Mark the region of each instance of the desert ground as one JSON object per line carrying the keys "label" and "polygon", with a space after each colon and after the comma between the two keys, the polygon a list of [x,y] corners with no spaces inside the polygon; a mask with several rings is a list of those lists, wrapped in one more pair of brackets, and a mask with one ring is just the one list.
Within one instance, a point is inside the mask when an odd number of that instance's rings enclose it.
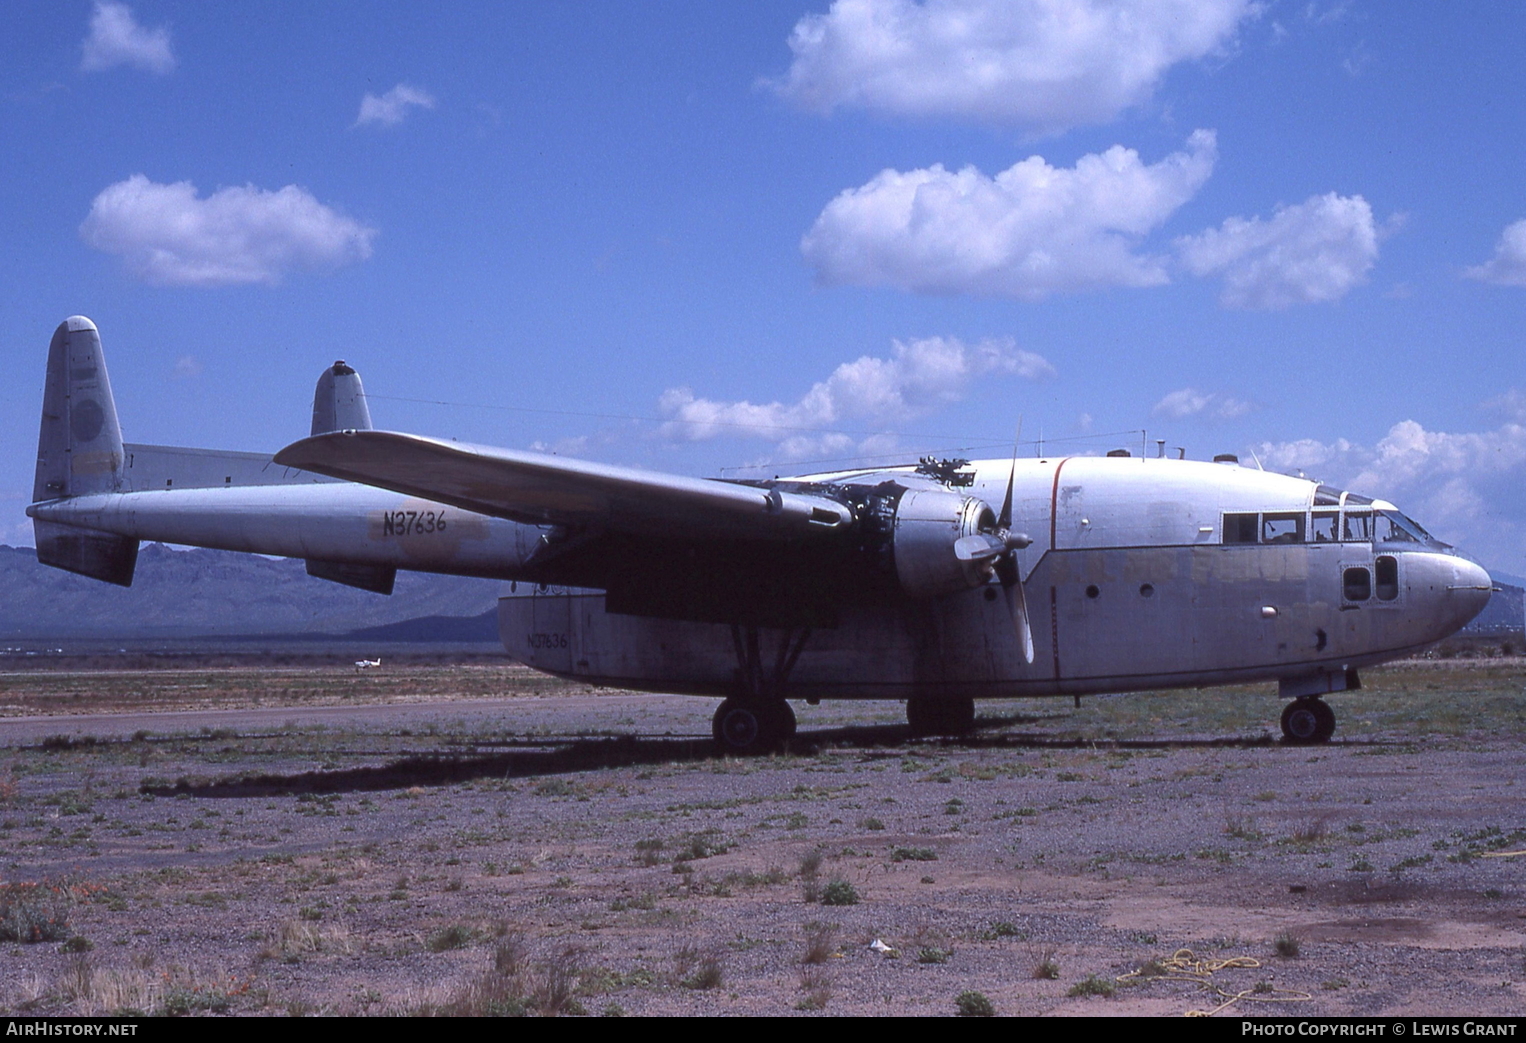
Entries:
{"label": "desert ground", "polygon": [[980,733],[962,741],[909,738],[900,704],[797,705],[801,731],[786,753],[752,760],[715,757],[707,740],[712,701],[580,688],[489,657],[462,664],[390,661],[362,673],[346,662],[122,661],[0,663],[0,1010],[12,1014],[426,1015],[430,1014],[1113,1015],[1520,1015],[1526,1011],[1526,665],[1519,659],[1416,661],[1364,673],[1365,689],[1330,698],[1341,724],[1324,747],[1283,746],[1273,686],[979,705]]}

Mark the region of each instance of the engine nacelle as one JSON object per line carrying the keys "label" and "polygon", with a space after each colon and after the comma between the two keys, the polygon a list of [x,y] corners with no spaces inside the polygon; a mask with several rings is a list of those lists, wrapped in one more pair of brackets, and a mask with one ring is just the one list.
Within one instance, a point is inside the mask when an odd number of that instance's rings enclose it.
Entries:
{"label": "engine nacelle", "polygon": [[996,520],[991,508],[979,499],[945,491],[909,489],[902,494],[896,507],[892,533],[893,559],[897,578],[906,594],[916,598],[933,597],[976,588],[986,583],[992,571],[990,561],[960,561],[955,554],[954,544],[963,537],[994,530]]}

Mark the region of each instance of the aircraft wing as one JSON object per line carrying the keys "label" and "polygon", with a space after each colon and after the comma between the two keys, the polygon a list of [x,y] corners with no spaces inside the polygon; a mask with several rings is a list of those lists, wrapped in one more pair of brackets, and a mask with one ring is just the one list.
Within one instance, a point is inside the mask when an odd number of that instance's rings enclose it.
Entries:
{"label": "aircraft wing", "polygon": [[703,478],[684,477],[570,459],[552,455],[450,442],[398,432],[362,430],[332,432],[297,441],[274,455],[275,463],[444,503],[479,513],[531,524],[558,524],[606,531],[706,538],[796,539],[807,534],[847,529],[854,518],[848,508],[832,499]]}

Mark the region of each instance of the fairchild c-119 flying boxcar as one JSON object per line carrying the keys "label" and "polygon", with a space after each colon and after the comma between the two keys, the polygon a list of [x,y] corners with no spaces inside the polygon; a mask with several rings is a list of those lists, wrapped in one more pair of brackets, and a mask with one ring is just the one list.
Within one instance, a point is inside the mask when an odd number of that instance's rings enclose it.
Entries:
{"label": "fairchild c-119 flying boxcar", "polygon": [[374,430],[358,374],[340,361],[320,375],[310,436],[270,455],[123,443],[96,326],[79,316],[60,324],[50,345],[32,506],[39,561],[116,584],[131,584],[140,539],[301,558],[313,576],[389,594],[398,568],[509,580],[498,621],[505,648],[533,668],[599,685],[721,697],[713,722],[717,744],[737,753],[774,748],[795,730],[789,699],[905,699],[912,730],[928,735],[969,730],[978,698],[1087,694],[1275,680],[1288,703],[1281,725],[1289,742],[1327,741],[1336,721],[1322,694],[1358,687],[1358,669],[1418,651],[1463,627],[1489,600],[1490,576],[1387,503],[1292,477],[1229,464],[1116,456],[950,461],[750,482],[691,478]]}

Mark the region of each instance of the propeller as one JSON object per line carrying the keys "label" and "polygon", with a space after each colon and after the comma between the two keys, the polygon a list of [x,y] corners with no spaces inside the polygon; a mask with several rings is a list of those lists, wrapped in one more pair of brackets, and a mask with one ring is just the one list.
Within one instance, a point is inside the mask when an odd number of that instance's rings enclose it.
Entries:
{"label": "propeller", "polygon": [[974,534],[958,539],[954,546],[955,556],[962,561],[990,562],[1006,596],[1007,606],[1026,662],[1032,664],[1034,657],[1034,648],[1024,589],[1015,553],[1033,542],[1027,534],[1011,532],[1013,494],[1018,447],[1016,443],[1003,504],[994,531]]}

